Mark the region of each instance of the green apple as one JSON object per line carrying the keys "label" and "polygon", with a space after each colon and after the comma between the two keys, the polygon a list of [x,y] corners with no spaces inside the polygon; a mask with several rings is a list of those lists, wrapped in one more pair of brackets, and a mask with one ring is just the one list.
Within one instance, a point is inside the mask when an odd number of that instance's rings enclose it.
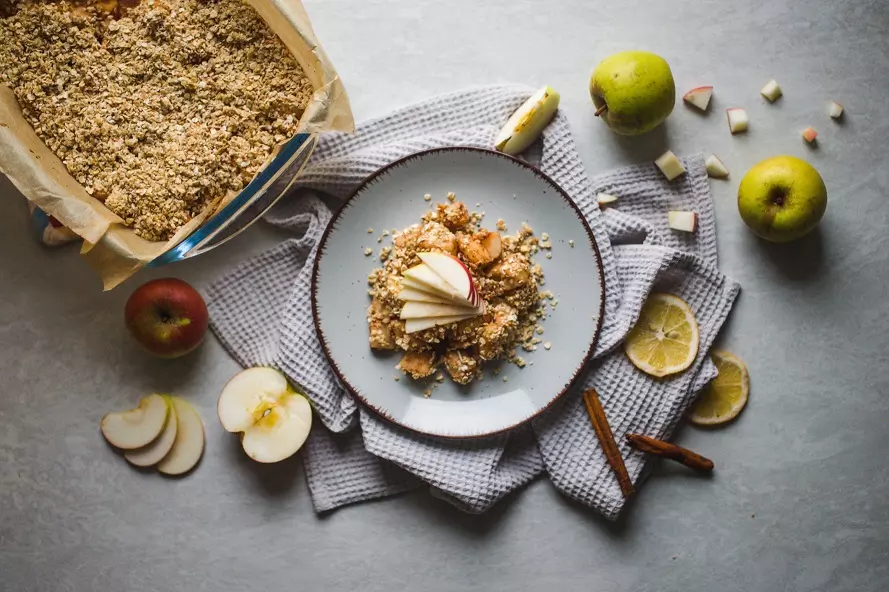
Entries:
{"label": "green apple", "polygon": [[788,242],[798,239],[815,228],[825,213],[827,205],[827,190],[822,178],[814,167],[801,159],[791,156],[776,156],[758,163],[747,172],[740,184],[738,192],[738,208],[743,221],[760,237],[773,242]]}
{"label": "green apple", "polygon": [[671,70],[666,61],[656,54],[640,51],[626,51],[608,57],[595,68],[590,81],[590,93],[597,110],[595,114],[605,121],[613,131],[625,135],[637,135],[650,131],[662,123],[673,110],[675,102],[675,85]]}

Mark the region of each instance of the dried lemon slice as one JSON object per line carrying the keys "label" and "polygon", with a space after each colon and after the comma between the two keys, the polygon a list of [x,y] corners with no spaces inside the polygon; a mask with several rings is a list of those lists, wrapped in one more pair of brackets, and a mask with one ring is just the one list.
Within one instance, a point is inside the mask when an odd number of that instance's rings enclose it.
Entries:
{"label": "dried lemon slice", "polygon": [[661,377],[680,372],[688,368],[697,356],[699,344],[699,330],[693,312],[685,301],[675,295],[663,293],[652,293],[642,308],[639,320],[624,342],[624,349],[631,362],[642,371],[653,376]]}
{"label": "dried lemon slice", "polygon": [[749,375],[746,367],[742,361],[730,352],[722,351],[712,351],[711,357],[719,372],[718,376],[708,384],[700,398],[691,410],[689,417],[692,422],[699,425],[718,425],[732,420],[740,413],[747,403],[749,391]]}

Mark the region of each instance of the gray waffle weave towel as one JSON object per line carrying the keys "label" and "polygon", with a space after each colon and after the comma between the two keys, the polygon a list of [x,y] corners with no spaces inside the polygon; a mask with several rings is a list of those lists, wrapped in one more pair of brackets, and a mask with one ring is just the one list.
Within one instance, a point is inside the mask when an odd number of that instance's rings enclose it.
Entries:
{"label": "gray waffle weave towel", "polygon": [[[716,269],[715,220],[702,156],[682,159],[689,173],[669,184],[653,164],[634,166],[592,178],[588,177],[577,153],[566,118],[560,113],[525,158],[539,166],[575,200],[590,224],[602,253],[606,282],[606,314],[594,361],[572,392],[532,424],[493,438],[456,442],[416,436],[386,422],[362,408],[339,386],[323,355],[312,322],[310,295],[311,266],[320,237],[332,214],[317,194],[325,194],[327,203],[340,203],[375,169],[418,150],[455,145],[490,148],[500,127],[534,90],[525,87],[499,86],[478,88],[437,97],[360,125],[354,134],[330,134],[323,136],[301,180],[301,189],[265,217],[268,222],[292,232],[293,238],[241,265],[211,285],[207,292],[213,330],[230,353],[244,366],[267,365],[278,367],[309,394],[321,423],[312,430],[303,460],[315,509],[320,512],[349,503],[386,496],[427,485],[434,494],[469,512],[484,512],[505,495],[545,472],[560,491],[614,519],[625,504],[616,481],[607,465],[578,394],[585,387],[596,386],[633,480],[638,480],[647,459],[624,444],[624,434],[634,432],[667,439],[694,396],[717,372],[706,356],[740,289]],[[673,292],[690,304],[701,327],[700,354],[691,368],[672,380],[656,380],[635,369],[620,351],[612,353],[635,323],[642,304],[652,290]],[[667,210],[691,210],[699,213],[699,228],[696,234],[677,233],[667,228]],[[617,206],[600,212],[595,197],[600,190],[621,196]]]}

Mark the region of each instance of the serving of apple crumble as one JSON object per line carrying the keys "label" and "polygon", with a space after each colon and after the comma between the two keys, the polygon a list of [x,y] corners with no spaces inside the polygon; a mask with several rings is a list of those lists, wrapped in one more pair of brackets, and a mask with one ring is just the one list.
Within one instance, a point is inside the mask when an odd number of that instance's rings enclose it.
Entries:
{"label": "serving of apple crumble", "polygon": [[153,241],[167,240],[184,224],[223,198],[241,191],[272,154],[274,147],[293,136],[314,91],[310,81],[288,49],[249,4],[239,0],[0,0],[0,83],[12,90],[28,123],[90,195],[101,201],[140,237]]}
{"label": "serving of apple crumble", "polygon": [[534,236],[533,230],[525,223],[514,235],[501,235],[506,228],[501,222],[494,231],[481,227],[482,214],[469,211],[465,204],[448,195],[448,201],[436,205],[422,217],[422,222],[391,234],[393,245],[383,247],[380,256],[382,267],[373,270],[369,277],[371,303],[367,312],[370,348],[404,353],[398,367],[406,375],[417,380],[431,378],[442,381],[444,369],[454,382],[465,385],[481,377],[484,362],[506,360],[523,368],[525,361],[516,353],[520,348],[533,352],[541,341],[547,294],[539,292],[544,280],[542,268],[531,260],[534,254],[550,245]]}

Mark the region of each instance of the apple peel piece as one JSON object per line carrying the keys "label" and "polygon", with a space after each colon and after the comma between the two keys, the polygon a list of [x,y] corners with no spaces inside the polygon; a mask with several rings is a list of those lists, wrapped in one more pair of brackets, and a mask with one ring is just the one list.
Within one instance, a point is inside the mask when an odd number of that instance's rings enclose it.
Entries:
{"label": "apple peel piece", "polygon": [[765,98],[770,102],[774,102],[784,94],[776,81],[772,78],[761,90],[761,95]]}
{"label": "apple peel piece", "polygon": [[131,464],[140,467],[151,467],[161,462],[168,454],[171,450],[175,442],[178,429],[178,418],[177,414],[173,408],[173,404],[169,397],[163,396],[169,408],[167,422],[162,432],[154,441],[139,449],[128,451],[124,454],[124,458]]}
{"label": "apple peel piece", "polygon": [[839,120],[843,116],[844,108],[839,102],[831,101],[828,106],[828,114],[831,118],[835,120]]}
{"label": "apple peel piece", "polygon": [[619,199],[619,197],[614,195],[602,192],[598,192],[597,195],[597,203],[601,206],[605,206],[617,202]]}
{"label": "apple peel piece", "polygon": [[682,211],[668,211],[668,226],[675,230],[692,233],[696,232],[698,215],[696,212]]}
{"label": "apple peel piece", "polygon": [[540,137],[542,132],[555,116],[560,102],[560,95],[548,85],[536,92],[521,106],[513,113],[495,139],[495,150],[514,156],[523,152]]}
{"label": "apple peel piece", "polygon": [[815,144],[818,134],[817,130],[808,126],[801,134],[804,140],[809,144]]}
{"label": "apple peel piece", "polygon": [[262,463],[275,463],[290,457],[300,449],[309,435],[312,424],[311,405],[306,397],[294,389],[282,373],[272,368],[257,367],[244,370],[236,375],[227,383],[219,397],[217,407],[220,422],[227,431],[240,434],[242,447],[249,458]]}
{"label": "apple peel piece", "polygon": [[170,410],[165,399],[161,395],[153,394],[141,398],[137,407],[128,411],[111,413],[106,414],[102,419],[100,424],[102,432],[107,441],[117,448],[128,450],[139,449],[153,442],[164,430]]}
{"label": "apple peel piece", "polygon": [[706,111],[709,105],[711,99],[713,87],[711,86],[701,86],[688,91],[683,97],[683,101],[687,104],[691,105],[702,111]]}
{"label": "apple peel piece", "polygon": [[679,159],[673,152],[668,150],[654,162],[668,180],[668,181],[672,181],[686,172],[685,167]]}
{"label": "apple peel piece", "polygon": [[205,439],[203,423],[198,413],[190,403],[178,397],[169,397],[172,404],[172,411],[176,413],[178,425],[175,441],[170,451],[156,467],[160,473],[172,476],[182,475],[192,470],[199,462],[203,454]]}
{"label": "apple peel piece", "polygon": [[715,154],[711,154],[705,161],[705,166],[708,176],[712,178],[724,179],[729,177],[730,174],[728,170],[719,158]]}
{"label": "apple peel piece", "polygon": [[728,108],[726,111],[729,128],[732,134],[746,132],[749,126],[749,118],[745,110],[741,108]]}

